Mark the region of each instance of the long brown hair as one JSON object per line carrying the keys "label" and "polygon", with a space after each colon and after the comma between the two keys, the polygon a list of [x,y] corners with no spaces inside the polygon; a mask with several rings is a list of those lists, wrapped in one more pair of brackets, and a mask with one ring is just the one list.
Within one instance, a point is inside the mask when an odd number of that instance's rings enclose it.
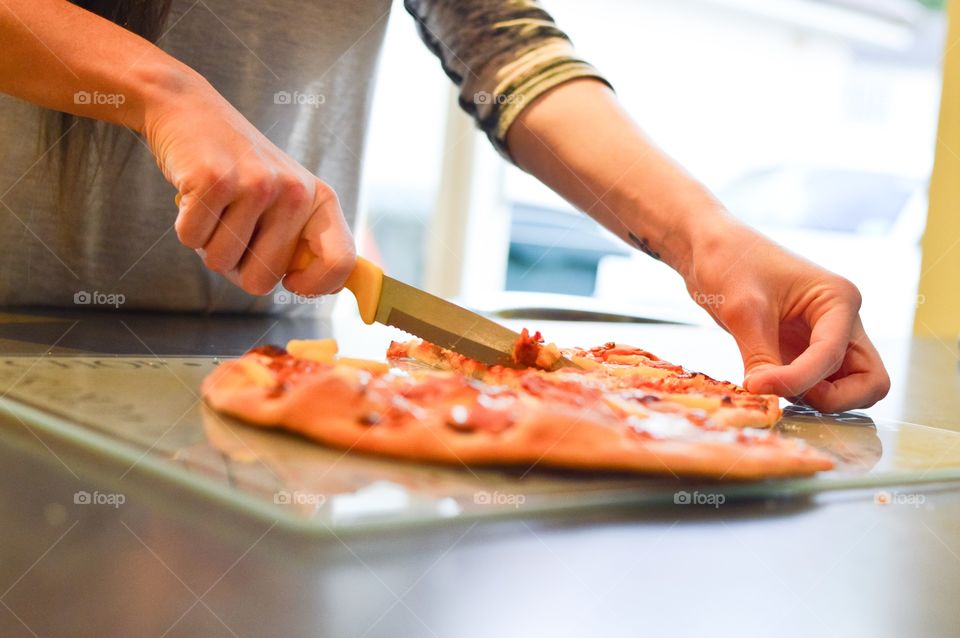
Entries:
{"label": "long brown hair", "polygon": [[[44,110],[42,115],[41,136],[42,151],[48,150],[52,168],[57,171],[59,186],[59,203],[62,210],[67,207],[88,191],[81,186],[96,175],[106,153],[118,151],[118,141],[127,134],[116,127],[97,121],[57,111]],[[156,42],[161,37],[173,0],[70,0],[73,4],[107,19],[152,42]]]}

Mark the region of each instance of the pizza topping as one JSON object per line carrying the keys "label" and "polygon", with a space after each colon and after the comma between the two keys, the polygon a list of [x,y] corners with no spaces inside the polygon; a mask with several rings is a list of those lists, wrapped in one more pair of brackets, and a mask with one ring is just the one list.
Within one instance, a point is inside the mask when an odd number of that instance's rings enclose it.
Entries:
{"label": "pizza topping", "polygon": [[360,416],[358,420],[359,424],[367,426],[371,426],[379,424],[382,420],[382,415],[378,412],[374,411],[370,411]]}
{"label": "pizza topping", "polygon": [[282,347],[270,344],[258,346],[251,349],[247,354],[257,354],[269,357],[279,357],[287,354],[287,351]]}
{"label": "pizza topping", "polygon": [[290,340],[287,345],[286,350],[290,354],[295,357],[325,363],[333,363],[339,348],[335,339],[322,339],[320,340]]}
{"label": "pizza topping", "polygon": [[595,359],[580,355],[573,355],[569,357],[576,365],[580,369],[588,371],[596,370],[601,366],[600,362]]}
{"label": "pizza topping", "polygon": [[648,435],[654,438],[681,438],[701,435],[701,429],[686,419],[675,415],[664,413],[655,413],[646,418],[641,418],[635,415],[630,415],[625,422],[636,432]]}
{"label": "pizza topping", "polygon": [[466,423],[469,413],[467,407],[463,405],[454,405],[450,411],[450,417],[454,423],[462,425],[462,424]]}
{"label": "pizza topping", "polygon": [[538,330],[532,337],[525,327],[521,332],[520,336],[514,345],[512,357],[513,361],[519,365],[527,367],[531,367],[535,366],[537,357],[543,340]]}
{"label": "pizza topping", "polygon": [[514,345],[512,358],[515,363],[524,367],[531,367],[546,370],[552,370],[563,355],[554,343],[544,345],[544,340],[540,332],[536,332],[531,336],[525,327]]}
{"label": "pizza topping", "polygon": [[398,421],[407,416],[421,420],[426,418],[428,413],[422,408],[400,395],[393,396],[389,406],[391,421]]}
{"label": "pizza topping", "polygon": [[665,378],[670,376],[670,371],[662,369],[640,365],[625,365],[609,364],[606,369],[609,374],[616,377],[625,378],[636,378],[659,379]]}
{"label": "pizza topping", "polygon": [[596,402],[600,397],[600,393],[596,388],[570,380],[542,374],[527,374],[522,377],[520,385],[524,391],[545,401],[551,402],[580,405]]}
{"label": "pizza topping", "polygon": [[376,375],[387,374],[390,370],[390,366],[385,363],[371,360],[352,358],[340,358],[336,360],[337,364],[369,372]]}
{"label": "pizza topping", "polygon": [[394,341],[390,341],[386,355],[387,360],[391,360],[391,361],[403,359],[409,359],[409,352],[410,344],[401,343]]}
{"label": "pizza topping", "polygon": [[703,410],[708,412],[712,412],[720,408],[721,404],[719,397],[711,397],[698,394],[671,394],[664,397],[667,400],[693,408]]}
{"label": "pizza topping", "polygon": [[276,375],[270,369],[255,358],[244,358],[240,360],[245,372],[254,384],[265,387],[274,387],[278,382]]}
{"label": "pizza topping", "polygon": [[457,404],[451,407],[445,422],[448,427],[460,432],[473,432],[477,430],[481,430],[492,433],[499,433],[513,425],[513,418],[506,411],[491,409],[478,402],[469,406],[461,404]]}

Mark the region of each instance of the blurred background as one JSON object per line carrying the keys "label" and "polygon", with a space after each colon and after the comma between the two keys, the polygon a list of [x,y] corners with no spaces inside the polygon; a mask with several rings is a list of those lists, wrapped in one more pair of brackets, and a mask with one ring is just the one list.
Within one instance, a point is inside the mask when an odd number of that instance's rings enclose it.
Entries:
{"label": "blurred background", "polygon": [[[543,5],[572,38],[580,56],[594,64],[612,82],[624,104],[656,142],[714,191],[732,212],[792,250],[853,280],[864,294],[864,324],[873,336],[908,336],[916,306],[922,232],[936,135],[945,16],[939,0],[543,0]],[[713,323],[688,297],[679,277],[669,268],[628,247],[524,173],[504,162],[457,109],[449,81],[416,35],[414,23],[397,1],[381,63],[367,156],[360,250],[382,263],[389,274],[481,309],[548,313],[556,309],[571,309],[620,318]]]}

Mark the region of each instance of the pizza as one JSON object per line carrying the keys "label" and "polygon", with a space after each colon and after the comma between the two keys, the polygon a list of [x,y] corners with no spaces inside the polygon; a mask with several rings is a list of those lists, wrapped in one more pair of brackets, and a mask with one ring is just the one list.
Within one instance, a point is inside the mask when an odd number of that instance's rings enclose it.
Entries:
{"label": "pizza", "polygon": [[[513,359],[519,366],[536,367],[554,373],[536,375],[556,386],[567,380],[571,392],[579,386],[597,386],[605,390],[608,400],[624,400],[629,404],[640,402],[653,412],[679,414],[702,425],[708,421],[721,426],[770,428],[779,420],[781,413],[778,396],[752,394],[732,382],[718,381],[701,373],[687,371],[683,367],[664,361],[645,350],[612,342],[587,350],[576,348],[561,350],[550,344],[544,345],[539,331],[531,336],[525,328],[515,346]],[[434,368],[458,372],[489,384],[516,387],[530,376],[504,366],[489,366],[422,340],[401,343],[391,342],[386,359],[401,365],[409,360]],[[557,365],[564,358],[570,365],[561,368]]]}
{"label": "pizza", "polygon": [[516,367],[489,366],[420,340],[390,343],[386,362],[338,357],[334,340],[292,341],[285,347],[263,346],[255,348],[239,358],[223,362],[203,381],[202,396],[213,409],[258,426],[290,430],[322,444],[357,453],[367,453],[413,461],[480,466],[538,466],[589,471],[613,471],[733,479],[753,479],[809,475],[833,467],[832,457],[798,440],[780,436],[767,429],[781,417],[778,397],[751,394],[738,386],[667,363],[645,350],[615,343],[589,349],[555,347],[524,331],[513,354]]}

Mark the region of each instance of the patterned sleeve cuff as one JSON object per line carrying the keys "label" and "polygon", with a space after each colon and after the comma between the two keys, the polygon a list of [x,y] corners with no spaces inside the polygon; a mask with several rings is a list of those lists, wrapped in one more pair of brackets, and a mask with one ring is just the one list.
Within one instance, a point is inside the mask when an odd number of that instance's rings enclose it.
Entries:
{"label": "patterned sleeve cuff", "polygon": [[509,130],[521,113],[540,96],[553,88],[571,80],[583,78],[593,78],[612,88],[609,82],[591,65],[583,61],[569,57],[555,58],[534,71],[529,71],[498,85],[492,92],[478,92],[473,98],[475,102],[484,101],[488,103],[476,105],[476,117],[480,127],[500,154],[510,161],[514,162],[507,146],[506,139]]}
{"label": "patterned sleeve cuff", "polygon": [[536,0],[404,0],[405,8],[415,18],[421,38],[440,61],[443,69],[459,89],[459,104],[477,123],[501,154],[512,162],[506,142],[507,132],[520,113],[540,95],[558,85],[573,79],[589,77],[610,85],[591,65],[575,57],[572,44]]}

